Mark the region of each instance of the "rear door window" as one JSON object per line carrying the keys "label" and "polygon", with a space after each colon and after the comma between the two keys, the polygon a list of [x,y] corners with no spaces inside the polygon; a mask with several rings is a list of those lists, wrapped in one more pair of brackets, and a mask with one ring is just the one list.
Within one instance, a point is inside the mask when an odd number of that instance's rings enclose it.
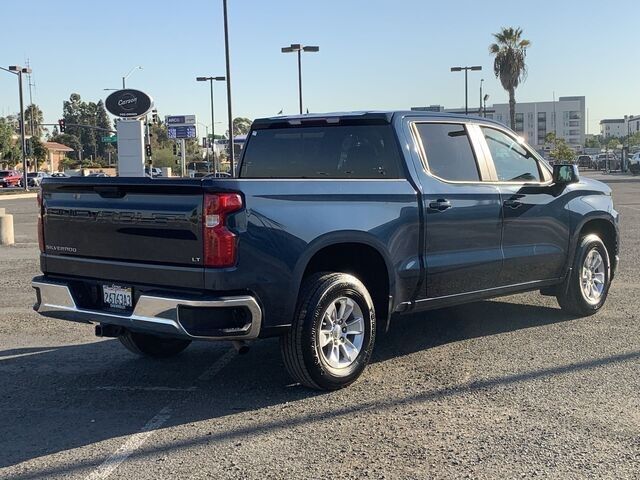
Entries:
{"label": "rear door window", "polygon": [[337,125],[333,126],[277,128],[253,130],[248,140],[240,171],[240,178],[340,178],[377,179],[400,178],[400,156],[391,125]]}
{"label": "rear door window", "polygon": [[426,159],[427,167],[432,174],[442,179],[450,181],[480,181],[480,176],[478,166],[465,126],[461,124],[439,123],[414,123],[416,130],[420,138]]}

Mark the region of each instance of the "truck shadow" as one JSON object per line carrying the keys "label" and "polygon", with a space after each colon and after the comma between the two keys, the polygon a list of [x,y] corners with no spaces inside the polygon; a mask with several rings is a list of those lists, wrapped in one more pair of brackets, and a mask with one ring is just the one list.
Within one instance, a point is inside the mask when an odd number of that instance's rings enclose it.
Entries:
{"label": "truck shadow", "polygon": [[374,362],[381,361],[457,341],[509,332],[527,328],[539,327],[576,319],[557,308],[521,304],[498,300],[491,300],[407,315],[392,320],[389,332],[377,336],[373,358]]}
{"label": "truck shadow", "polygon": [[[167,426],[183,425],[288,403],[323,394],[293,385],[285,370],[280,357],[277,338],[256,343],[248,355],[236,356],[210,380],[201,380],[230,349],[226,344],[194,344],[177,358],[160,361],[135,357],[124,350],[117,340],[98,341],[84,344],[9,350],[0,353],[0,408],[3,434],[0,438],[0,469],[60,452],[106,442],[93,448],[102,454],[87,456],[76,464],[44,470],[35,467],[23,468],[15,478],[42,478],[97,466],[128,436],[139,432],[155,414],[168,406],[173,412]],[[378,362],[455,341],[540,326],[571,320],[557,309],[529,306],[498,301],[487,301],[408,317],[393,323],[389,335],[380,336],[373,360]]]}

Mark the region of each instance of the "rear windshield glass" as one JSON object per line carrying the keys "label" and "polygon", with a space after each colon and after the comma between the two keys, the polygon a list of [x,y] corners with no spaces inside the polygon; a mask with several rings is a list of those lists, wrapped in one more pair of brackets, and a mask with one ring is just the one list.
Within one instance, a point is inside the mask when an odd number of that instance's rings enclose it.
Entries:
{"label": "rear windshield glass", "polygon": [[9,176],[11,172],[5,171],[0,171],[0,177],[4,177]]}
{"label": "rear windshield glass", "polygon": [[248,140],[240,172],[240,177],[247,178],[347,178],[370,179],[399,178],[400,174],[398,149],[390,125],[371,125],[339,126],[297,127],[274,129],[254,130]]}

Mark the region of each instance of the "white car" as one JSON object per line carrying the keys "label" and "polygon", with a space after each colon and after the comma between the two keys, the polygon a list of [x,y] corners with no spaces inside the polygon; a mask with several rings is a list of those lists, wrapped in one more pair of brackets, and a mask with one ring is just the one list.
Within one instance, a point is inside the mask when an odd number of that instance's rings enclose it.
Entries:
{"label": "white car", "polygon": [[630,165],[639,165],[640,163],[640,151],[635,153],[630,157],[629,156],[628,163]]}
{"label": "white car", "polygon": [[44,172],[30,172],[32,173],[27,173],[28,185],[28,186],[32,187],[36,187],[40,186],[42,179],[50,176],[48,173]]}

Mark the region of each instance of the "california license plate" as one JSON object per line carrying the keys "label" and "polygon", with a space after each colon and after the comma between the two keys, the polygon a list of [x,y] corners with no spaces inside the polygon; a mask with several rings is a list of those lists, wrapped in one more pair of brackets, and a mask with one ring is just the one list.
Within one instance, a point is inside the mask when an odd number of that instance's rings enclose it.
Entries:
{"label": "california license plate", "polygon": [[123,287],[115,285],[103,285],[103,303],[107,306],[114,309],[127,310],[132,308],[132,289],[127,287]]}

